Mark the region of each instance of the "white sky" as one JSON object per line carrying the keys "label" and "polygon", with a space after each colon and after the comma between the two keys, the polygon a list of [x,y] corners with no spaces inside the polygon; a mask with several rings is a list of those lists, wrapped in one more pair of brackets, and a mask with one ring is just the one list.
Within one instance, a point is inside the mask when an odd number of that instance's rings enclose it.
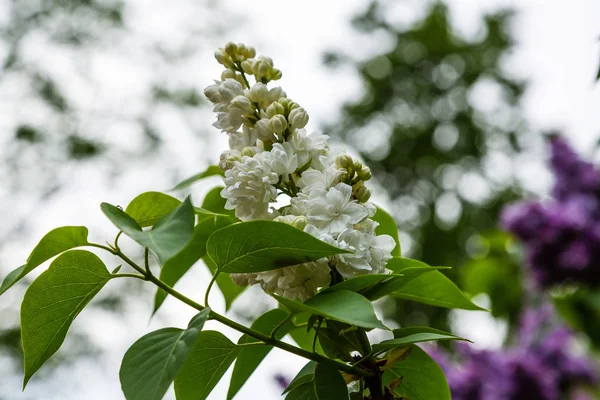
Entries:
{"label": "white sky", "polygon": [[[596,0],[574,0],[567,2],[557,0],[521,1],[497,0],[450,0],[452,15],[461,30],[470,36],[476,34],[478,18],[482,11],[495,9],[502,5],[512,5],[520,11],[514,27],[518,44],[517,52],[507,61],[507,67],[517,75],[530,79],[531,84],[525,100],[525,113],[534,129],[560,128],[567,133],[579,150],[588,151],[600,135],[600,86],[593,84],[600,59],[600,2]],[[339,70],[334,74],[321,66],[321,55],[325,50],[340,49],[358,58],[364,58],[384,48],[387,41],[360,37],[351,29],[348,20],[365,5],[365,1],[343,0],[289,2],[225,0],[233,10],[246,17],[246,22],[232,32],[230,39],[254,45],[260,53],[271,56],[285,75],[281,83],[289,96],[309,110],[313,129],[326,121],[335,121],[339,105],[360,95],[360,85],[351,71]],[[118,325],[110,315],[95,314],[92,318],[84,312],[75,323],[83,329],[98,332],[97,341],[107,356],[105,361],[76,363],[76,368],[59,369],[59,377],[78,384],[62,383],[51,391],[55,394],[51,399],[69,400],[73,399],[100,400],[122,398],[118,381],[118,369],[121,358],[128,346],[138,337],[165,324],[184,326],[194,313],[169,300],[160,316],[148,324],[149,307],[135,305],[128,312],[127,326]],[[65,192],[61,198],[37,210],[38,215],[44,215],[36,223],[34,231],[26,240],[0,252],[2,264],[20,265],[17,260],[24,260],[39,237],[53,227],[70,224],[85,224],[98,228],[93,238],[112,232],[109,224],[101,220],[98,203],[116,198],[126,200],[143,191],[164,189],[150,172],[130,178],[120,184],[129,186],[121,192],[106,193],[106,188],[94,188],[90,180],[102,178],[89,172],[77,175],[76,185]],[[272,377],[277,371],[293,376],[304,361],[275,350],[239,394],[238,399],[280,399]],[[198,300],[203,289],[201,282],[208,282],[207,276],[200,271],[189,275],[179,288]],[[419,15],[423,1],[410,0],[402,3],[393,17],[406,24]],[[206,84],[219,75],[220,70],[216,63],[198,66],[199,78]],[[39,398],[50,399],[47,388],[35,384],[34,377],[26,394],[39,393]],[[470,329],[470,338],[484,345],[498,345],[487,331],[475,338]],[[227,384],[225,379],[208,398],[217,400],[225,398]],[[15,379],[13,400],[22,399],[19,381]],[[22,293],[10,293],[2,300],[17,302]],[[222,300],[216,294],[213,306],[222,310]],[[70,196],[81,196],[77,204],[65,203]],[[190,165],[190,172],[201,170],[205,165]],[[160,10],[158,6],[152,10],[159,19]],[[210,54],[205,54],[201,60],[210,60]],[[218,158],[211,154],[209,162]],[[10,268],[2,267],[4,275]]]}

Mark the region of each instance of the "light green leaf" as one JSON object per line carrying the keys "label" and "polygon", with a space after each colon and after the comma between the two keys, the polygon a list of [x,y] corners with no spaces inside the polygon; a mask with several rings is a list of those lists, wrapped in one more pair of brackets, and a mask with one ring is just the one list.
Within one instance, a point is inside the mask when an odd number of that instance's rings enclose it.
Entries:
{"label": "light green leaf", "polygon": [[342,376],[335,366],[325,362],[320,362],[316,365],[313,383],[317,400],[349,400],[349,396],[347,386]]}
{"label": "light green leaf", "polygon": [[372,328],[389,329],[380,321],[376,317],[373,306],[369,300],[359,294],[345,290],[324,293],[321,293],[309,299],[303,303],[280,296],[273,295],[279,302],[293,312],[305,312],[315,315],[365,328]]}
{"label": "light green leaf", "polygon": [[[389,261],[386,267],[391,269],[396,273],[405,274],[403,275],[417,273],[417,276],[412,279],[407,280],[404,284],[400,284],[391,295],[395,297],[431,305],[448,308],[457,308],[471,310],[484,310],[476,305],[448,278],[437,270],[423,273],[413,269],[427,267],[427,265],[416,260],[395,257]],[[438,269],[442,267],[431,267]]]}
{"label": "light green leaf", "polygon": [[[161,268],[160,275],[160,280],[172,287],[178,282],[178,281],[198,260],[206,255],[206,243],[210,235],[215,231],[231,223],[231,218],[212,217],[201,221],[194,227],[192,237],[188,244],[174,256],[167,260]],[[157,289],[154,301],[154,311],[155,313],[167,297],[167,293],[161,289]],[[230,279],[228,276],[223,276]]]}
{"label": "light green leaf", "polygon": [[291,391],[295,388],[306,383],[311,383],[312,388],[312,382],[314,379],[314,373],[316,365],[316,362],[310,360],[299,372],[290,383],[286,389],[284,390],[283,394],[287,393]]}
{"label": "light green leaf", "polygon": [[[227,400],[231,400],[241,388],[271,350],[272,346],[260,346],[242,347],[237,357],[234,367],[227,396]],[[269,336],[274,328],[288,317],[288,313],[281,309],[273,309],[262,315],[255,320],[251,327],[254,330]],[[292,326],[291,324],[285,324],[276,332],[275,339],[280,340]],[[259,341],[244,334],[237,343],[242,344],[257,342]]]}
{"label": "light green leaf", "polygon": [[385,371],[383,376],[384,384],[387,385],[393,380],[401,378],[403,380],[394,391],[400,395],[405,396],[412,400],[451,400],[451,396],[447,381],[442,370],[436,362],[419,347],[413,345],[411,353],[407,359],[392,365],[390,368]]}
{"label": "light green leaf", "polygon": [[468,341],[468,340],[443,331],[427,327],[408,327],[394,330],[394,339],[384,341],[372,346],[374,353],[380,353],[394,348],[416,343],[429,341],[442,340],[459,340]]}
{"label": "light green leaf", "polygon": [[169,191],[173,191],[180,190],[186,188],[190,186],[197,181],[211,176],[224,176],[223,170],[219,166],[215,165],[211,165],[204,171],[200,173],[194,175],[184,180],[178,184],[173,188]]}
{"label": "light green leaf", "polygon": [[171,196],[158,192],[146,192],[139,195],[130,202],[125,211],[126,213],[138,223],[140,227],[146,227],[154,225],[159,220],[181,205],[181,201]]}
{"label": "light green leaf", "polygon": [[24,387],[31,377],[59,348],[63,342],[69,328],[74,319],[112,277],[101,260],[93,253],[82,250],[74,250],[63,254],[53,261],[48,270],[42,273],[30,286],[25,294],[21,308],[21,323],[25,370]]}
{"label": "light green leaf", "polygon": [[375,214],[372,219],[380,224],[375,230],[376,235],[381,235],[385,234],[389,235],[394,239],[396,243],[396,247],[392,250],[391,255],[401,257],[401,245],[399,239],[398,229],[395,221],[392,216],[382,209],[378,207]]}
{"label": "light green leaf", "polygon": [[179,374],[176,376],[174,386],[177,400],[201,400],[206,399],[212,390],[235,359],[240,349],[226,337],[222,333],[215,331],[206,331],[201,332],[196,345],[181,368]]}
{"label": "light green leaf", "polygon": [[230,273],[238,273],[261,272],[312,261],[333,255],[348,252],[332,246],[319,240],[307,233],[284,223],[272,221],[251,221],[231,225],[215,232],[209,239],[207,245],[207,253],[219,268],[221,272]]}
{"label": "light green leaf", "polygon": [[157,254],[162,263],[166,262],[170,258],[174,256],[186,246],[192,238],[194,225],[194,212],[189,196],[181,205],[156,223],[151,230],[143,231],[139,224],[130,216],[121,210],[107,203],[102,203],[101,207],[106,216],[122,231],[143,246],[149,248]]}
{"label": "light green leaf", "polygon": [[49,259],[67,250],[78,247],[88,245],[87,239],[88,231],[87,227],[77,226],[65,226],[53,230],[46,234],[36,246],[28,258],[27,263],[9,273],[0,286],[0,296],[30,272],[38,266]]}
{"label": "light green leaf", "polygon": [[[303,349],[308,351],[312,351],[312,347],[314,342],[315,336],[315,330],[307,331],[307,326],[310,315],[305,313],[304,313],[293,316],[294,325],[301,327],[290,330],[289,334],[299,347]],[[317,340],[316,347],[317,352],[322,352],[322,348]]]}
{"label": "light green leaf", "polygon": [[190,322],[187,329],[165,328],[149,333],[138,340],[131,346],[124,356],[119,375],[123,392],[127,400],[158,400],[162,399],[184,362],[191,352],[196,343],[210,312],[210,308],[205,308],[194,317]]}

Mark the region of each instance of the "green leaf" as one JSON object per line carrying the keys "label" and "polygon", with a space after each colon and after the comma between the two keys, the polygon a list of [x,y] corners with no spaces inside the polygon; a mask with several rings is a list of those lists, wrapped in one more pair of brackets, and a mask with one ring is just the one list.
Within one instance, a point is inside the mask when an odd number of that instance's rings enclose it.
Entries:
{"label": "green leaf", "polygon": [[451,396],[447,381],[442,370],[434,360],[421,349],[417,346],[413,346],[410,355],[406,360],[394,364],[384,372],[383,379],[385,385],[388,385],[392,380],[401,378],[402,382],[394,391],[400,395],[405,396],[412,400],[451,400]]}
{"label": "green leaf", "polygon": [[21,308],[21,323],[25,370],[24,387],[32,376],[59,348],[63,342],[69,327],[74,319],[111,278],[111,276],[102,261],[93,253],[82,250],[73,250],[62,255],[52,262],[48,270],[42,273],[30,286],[25,294]]}
{"label": "green leaf", "polygon": [[[396,273],[407,275],[416,273],[416,276],[397,287],[395,291],[391,293],[394,297],[446,308],[457,308],[471,310],[486,310],[474,304],[449,278],[436,270],[425,272],[412,268],[426,268],[428,266],[420,261],[395,257],[388,262],[386,267],[393,270]],[[437,269],[442,267],[429,267]]]}
{"label": "green leaf", "polygon": [[204,171],[200,173],[194,175],[184,180],[178,184],[173,188],[169,191],[173,191],[180,190],[186,188],[190,186],[197,181],[211,176],[224,176],[223,170],[219,166],[215,165],[211,165]]}
{"label": "green leaf", "polygon": [[318,333],[321,346],[326,356],[332,359],[340,359],[346,361],[353,361],[351,354],[352,350],[354,350],[348,341],[343,336],[339,336],[336,331],[327,327],[321,327]]}
{"label": "green leaf", "polygon": [[76,226],[66,226],[64,227],[56,228],[45,235],[31,253],[26,264],[16,269],[9,273],[0,286],[0,296],[30,272],[38,266],[49,259],[67,250],[78,247],[88,245],[87,239],[88,231],[86,227]]}
{"label": "green leaf", "polygon": [[124,356],[119,375],[123,392],[127,400],[161,400],[166,392],[196,343],[210,312],[210,308],[205,308],[194,317],[190,322],[187,329],[165,328],[152,332],[142,337],[131,346]]}
{"label": "green leaf", "polygon": [[181,205],[156,223],[151,230],[143,231],[139,224],[130,216],[118,208],[106,203],[102,203],[101,207],[106,216],[122,231],[143,246],[149,248],[157,254],[163,264],[170,258],[174,256],[186,246],[192,238],[194,225],[194,211],[189,196]]}
{"label": "green leaf", "polygon": [[[227,400],[232,399],[271,350],[272,346],[260,346],[242,347],[237,357],[234,367],[227,396]],[[281,309],[273,309],[262,315],[255,320],[251,327],[251,329],[269,336],[276,326],[287,318],[289,314]],[[292,326],[291,324],[285,324],[276,332],[275,339],[280,340]],[[259,341],[244,334],[239,340],[238,344],[254,343]]]}
{"label": "green leaf", "polygon": [[283,394],[287,393],[291,391],[295,388],[306,383],[312,382],[314,378],[314,373],[316,365],[316,362],[310,360],[299,372],[284,391]]}
{"label": "green leaf", "polygon": [[[178,282],[178,281],[198,260],[206,255],[206,243],[210,235],[215,231],[231,223],[231,218],[212,217],[201,221],[193,229],[193,233],[191,239],[187,245],[174,256],[167,260],[161,268],[160,275],[160,280],[172,287]],[[167,293],[161,289],[157,289],[154,301],[154,311],[155,313],[167,297]]]}
{"label": "green leaf", "polygon": [[[289,334],[299,347],[303,349],[308,351],[312,351],[315,335],[315,330],[307,331],[307,327],[308,321],[311,315],[304,313],[297,315],[293,317],[294,325],[301,327],[290,330]],[[317,352],[322,350],[320,345],[317,340],[316,348]]]}
{"label": "green leaf", "polygon": [[394,348],[416,343],[437,340],[459,340],[468,341],[468,340],[443,331],[427,327],[408,327],[394,330],[394,339],[384,341],[372,346],[375,353],[380,353]]}
{"label": "green leaf", "polygon": [[146,192],[139,195],[130,202],[125,211],[126,213],[138,223],[140,227],[146,227],[154,225],[159,220],[181,205],[181,201],[171,196],[158,192]]}
{"label": "green leaf", "polygon": [[203,201],[202,206],[203,209],[214,212],[214,213],[230,215],[230,216],[235,217],[235,210],[229,210],[225,209],[226,200],[220,194],[223,189],[221,185],[210,190],[206,195]]}
{"label": "green leaf", "polygon": [[325,362],[320,362],[315,366],[314,381],[313,380],[317,400],[348,400],[349,396],[347,386],[342,376],[335,366]]}
{"label": "green leaf", "polygon": [[284,223],[272,221],[251,221],[231,225],[215,232],[209,239],[207,245],[207,253],[219,268],[221,272],[230,273],[245,273],[266,271],[317,260],[324,257],[347,252],[323,242],[300,230]]}
{"label": "green leaf", "polygon": [[201,332],[196,345],[181,368],[179,374],[176,376],[174,386],[177,400],[202,400],[207,398],[210,393],[235,359],[240,349],[226,337],[222,333],[215,331],[206,331]]}
{"label": "green leaf", "polygon": [[395,221],[392,216],[382,209],[378,207],[375,215],[371,218],[375,221],[379,223],[379,225],[375,230],[376,235],[381,235],[385,234],[389,235],[394,239],[396,243],[396,247],[392,250],[391,254],[394,256],[401,256],[401,245],[399,239],[398,229]]}
{"label": "green leaf", "polygon": [[273,295],[281,304],[288,308],[293,312],[306,312],[314,315],[318,315],[326,318],[366,328],[372,328],[389,329],[380,321],[376,317],[373,306],[369,300],[359,294],[346,290],[334,291],[336,292],[321,293],[309,299],[303,303],[280,296]]}
{"label": "green leaf", "polygon": [[314,388],[313,381],[309,381],[311,382],[301,384],[289,392],[285,399],[286,400],[318,400]]}

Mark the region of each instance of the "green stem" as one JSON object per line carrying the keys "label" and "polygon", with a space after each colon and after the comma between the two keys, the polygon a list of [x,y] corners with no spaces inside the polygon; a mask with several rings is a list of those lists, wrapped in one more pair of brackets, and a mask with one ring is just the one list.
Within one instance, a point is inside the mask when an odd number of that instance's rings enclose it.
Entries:
{"label": "green stem", "polygon": [[288,322],[290,321],[294,314],[290,313],[288,316],[275,326],[275,327],[269,336],[273,339],[275,339],[276,332],[283,326]]}
{"label": "green stem", "polygon": [[[149,275],[151,275],[151,271],[149,263],[149,250],[146,246],[144,253],[144,260],[146,273]],[[119,249],[118,251],[120,251]]]}
{"label": "green stem", "polygon": [[125,273],[121,273],[123,274],[111,274],[112,278],[127,278],[127,277],[131,278],[135,278],[146,281],[146,277],[142,275]]}
{"label": "green stem", "polygon": [[[319,354],[302,349],[270,337],[227,318],[211,310],[208,318],[215,320],[240,332],[256,339],[266,344],[300,356],[316,362],[326,362],[333,363],[340,370],[356,376],[369,377],[373,376],[372,372],[356,366],[352,366],[336,360],[332,360]],[[177,291],[151,274],[149,274],[141,267],[120,251],[114,250],[105,246],[93,243],[87,243],[91,246],[103,249],[119,257],[137,271],[145,276],[145,280],[150,281],[170,295],[174,297],[193,308],[199,311],[203,310],[205,307]]]}
{"label": "green stem", "polygon": [[118,251],[120,251],[120,247],[118,245],[118,241],[123,232],[121,231],[119,231],[115,238],[114,243],[114,248]]}
{"label": "green stem", "polygon": [[207,288],[205,295],[204,302],[207,307],[209,306],[209,295],[213,285],[215,282],[220,272],[220,271],[218,268],[217,270],[213,276]]}

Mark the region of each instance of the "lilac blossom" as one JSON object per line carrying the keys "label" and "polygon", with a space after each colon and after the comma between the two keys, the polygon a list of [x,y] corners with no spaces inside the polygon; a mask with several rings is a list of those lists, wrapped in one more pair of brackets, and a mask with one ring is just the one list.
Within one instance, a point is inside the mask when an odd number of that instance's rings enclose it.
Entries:
{"label": "lilac blossom", "polygon": [[532,201],[511,205],[504,210],[502,220],[503,226],[517,236],[525,244],[527,262],[536,283],[543,288],[565,283],[581,283],[589,285],[600,284],[600,174],[592,164],[580,159],[562,138],[555,136],[550,139],[551,151],[550,163],[555,179],[552,200],[547,202]]}

